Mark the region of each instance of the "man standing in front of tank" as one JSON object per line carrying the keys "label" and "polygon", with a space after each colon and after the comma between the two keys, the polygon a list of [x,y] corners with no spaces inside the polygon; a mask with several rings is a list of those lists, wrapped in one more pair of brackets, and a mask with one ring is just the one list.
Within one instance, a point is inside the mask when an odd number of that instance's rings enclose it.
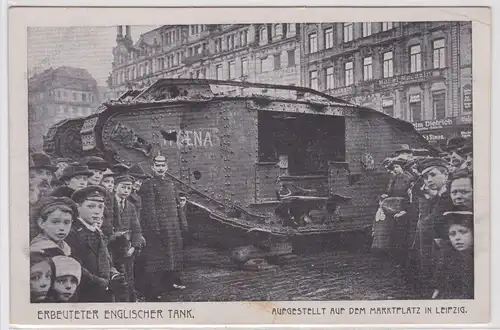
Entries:
{"label": "man standing in front of tank", "polygon": [[144,183],[138,193],[142,199],[142,210],[140,216],[141,227],[146,244],[137,262],[144,268],[137,280],[138,289],[144,293],[146,301],[162,301],[165,294],[173,290],[186,288],[182,284],[180,276],[183,259],[183,234],[187,229],[186,219],[179,207],[179,197],[173,182],[166,175],[168,169],[166,156],[158,154],[153,160],[151,168],[153,173],[152,178]]}

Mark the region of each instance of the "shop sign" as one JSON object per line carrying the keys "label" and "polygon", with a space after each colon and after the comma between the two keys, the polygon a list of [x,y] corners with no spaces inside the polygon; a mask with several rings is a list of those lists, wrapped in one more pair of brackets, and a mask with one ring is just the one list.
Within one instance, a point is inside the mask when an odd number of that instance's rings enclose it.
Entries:
{"label": "shop sign", "polygon": [[394,100],[392,99],[382,99],[382,107],[388,107],[393,106],[394,102]]}
{"label": "shop sign", "polygon": [[382,88],[404,84],[414,83],[418,83],[426,81],[432,77],[443,77],[443,69],[435,69],[413,73],[402,75],[397,76],[378,80],[377,83]]}
{"label": "shop sign", "polygon": [[347,87],[343,87],[331,90],[332,91],[326,92],[330,95],[335,96],[341,96],[346,95],[353,94],[354,90],[353,91],[353,86],[345,86]]}
{"label": "shop sign", "polygon": [[411,94],[409,99],[410,103],[416,103],[421,101],[421,95],[419,94]]}
{"label": "shop sign", "polygon": [[417,131],[424,131],[436,129],[441,129],[449,127],[455,125],[455,120],[452,118],[448,118],[444,119],[436,120],[431,120],[415,122],[413,124],[414,126]]}
{"label": "shop sign", "polygon": [[436,141],[440,141],[447,140],[447,136],[445,134],[441,134],[437,133],[438,134],[423,134],[422,136],[427,140],[430,142]]}
{"label": "shop sign", "polygon": [[457,124],[466,125],[471,125],[473,122],[473,118],[472,114],[463,114],[457,117]]}
{"label": "shop sign", "polygon": [[471,84],[467,84],[463,86],[463,92],[462,90],[463,98],[463,111],[466,112],[472,111],[472,106],[473,102],[472,95],[472,88]]}

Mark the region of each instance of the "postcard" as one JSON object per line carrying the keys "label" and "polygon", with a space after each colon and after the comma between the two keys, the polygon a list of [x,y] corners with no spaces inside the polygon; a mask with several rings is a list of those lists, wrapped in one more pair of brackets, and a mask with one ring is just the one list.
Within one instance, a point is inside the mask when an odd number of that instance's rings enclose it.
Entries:
{"label": "postcard", "polygon": [[403,324],[488,323],[490,318],[490,174],[491,14],[488,8],[387,7],[359,8],[218,8],[10,7],[9,16],[10,305],[12,326],[141,326],[239,324]]}

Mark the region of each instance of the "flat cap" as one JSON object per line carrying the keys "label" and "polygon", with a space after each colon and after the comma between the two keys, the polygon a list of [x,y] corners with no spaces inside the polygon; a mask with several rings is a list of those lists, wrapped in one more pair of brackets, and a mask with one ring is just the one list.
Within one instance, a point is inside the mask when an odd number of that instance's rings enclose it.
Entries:
{"label": "flat cap", "polygon": [[73,200],[67,197],[59,197],[49,196],[47,197],[43,197],[36,205],[33,211],[36,218],[40,217],[52,212],[57,209],[65,211],[75,215],[77,214],[77,206]]}
{"label": "flat cap", "polygon": [[58,168],[57,166],[52,165],[50,157],[44,153],[43,153],[37,152],[39,153],[32,153],[30,156],[30,168],[35,169],[46,169],[52,172],[56,172]]}
{"label": "flat cap", "polygon": [[89,169],[103,170],[103,171],[109,167],[109,164],[103,158],[95,156],[89,156],[85,158],[83,163],[87,165]]}
{"label": "flat cap", "polygon": [[108,168],[102,173],[103,177],[114,176],[117,174],[110,169]]}
{"label": "flat cap", "polygon": [[76,191],[72,194],[71,198],[74,202],[79,203],[80,203],[86,200],[91,201],[100,202],[104,202],[107,192],[105,188],[100,186],[94,185],[92,185],[85,188]]}
{"label": "flat cap", "polygon": [[123,175],[115,178],[115,185],[122,183],[128,183],[132,184],[136,181],[135,178],[129,175]]}
{"label": "flat cap", "polygon": [[63,181],[68,180],[75,176],[81,175],[90,177],[94,173],[90,171],[87,165],[82,164],[78,163],[71,163],[64,169],[62,174],[60,178]]}
{"label": "flat cap", "polygon": [[425,158],[418,162],[418,169],[417,169],[419,173],[424,174],[432,169],[432,168],[437,167],[441,167],[448,168],[449,163],[445,160],[441,158],[437,157],[428,157],[430,158]]}
{"label": "flat cap", "polygon": [[469,211],[449,211],[443,213],[443,219],[446,224],[451,225],[455,224],[464,226],[468,228],[473,228],[474,217],[473,212]]}

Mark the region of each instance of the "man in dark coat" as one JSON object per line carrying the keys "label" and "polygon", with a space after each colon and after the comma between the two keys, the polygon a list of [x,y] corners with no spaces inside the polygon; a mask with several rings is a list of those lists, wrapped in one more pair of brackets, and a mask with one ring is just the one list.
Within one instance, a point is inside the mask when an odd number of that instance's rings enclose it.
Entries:
{"label": "man in dark coat", "polygon": [[79,289],[78,296],[80,302],[111,302],[113,299],[113,294],[120,294],[125,288],[125,278],[123,274],[118,273],[114,267],[102,233],[96,225],[103,215],[104,207],[104,197],[106,192],[104,188],[99,186],[89,186],[75,192],[72,196],[73,201],[77,204],[79,216],[73,223],[71,230],[66,238],[66,242],[71,248],[72,255],[77,259],[88,272],[82,279]]}
{"label": "man in dark coat", "polygon": [[48,196],[51,191],[51,187],[50,183],[54,176],[54,173],[58,170],[57,166],[52,165],[51,161],[49,156],[43,153],[32,153],[30,156],[30,168],[29,166],[30,183],[37,187],[41,197]]}
{"label": "man in dark coat", "polygon": [[183,260],[183,247],[182,232],[187,230],[187,222],[185,217],[179,215],[178,202],[178,194],[173,182],[169,180],[166,174],[168,168],[166,158],[159,154],[153,160],[152,168],[153,177],[142,185],[139,194],[142,198],[141,225],[146,244],[140,256],[143,267],[143,291],[147,301],[161,300],[163,294],[173,289],[179,289],[186,288],[181,284],[180,276]]}

